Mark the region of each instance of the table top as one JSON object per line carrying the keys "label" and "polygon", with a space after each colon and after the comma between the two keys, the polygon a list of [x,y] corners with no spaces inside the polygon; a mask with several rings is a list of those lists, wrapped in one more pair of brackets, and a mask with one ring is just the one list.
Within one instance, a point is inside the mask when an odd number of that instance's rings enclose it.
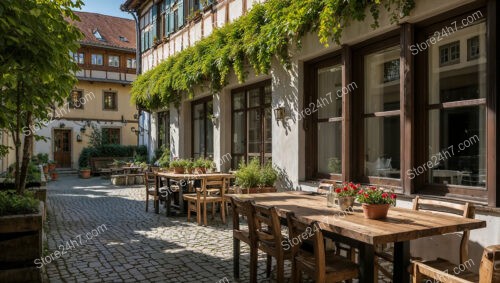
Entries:
{"label": "table top", "polygon": [[199,174],[193,173],[189,174],[189,173],[184,174],[180,174],[171,172],[158,172],[157,175],[163,177],[175,179],[199,179],[213,177],[220,177],[233,178],[235,174],[225,173],[211,173]]}
{"label": "table top", "polygon": [[394,207],[390,207],[387,218],[379,220],[365,219],[360,205],[355,205],[351,211],[342,211],[337,207],[326,207],[326,197],[306,192],[280,192],[278,193],[244,194],[234,194],[226,195],[227,198],[236,197],[243,199],[252,199],[259,205],[276,207],[281,217],[286,217],[286,212],[291,211],[295,213],[296,217],[307,223],[318,221],[323,230],[328,231],[369,244],[380,244],[407,241],[425,237],[486,227],[486,222],[481,220],[458,217],[425,211],[417,211],[409,209]]}

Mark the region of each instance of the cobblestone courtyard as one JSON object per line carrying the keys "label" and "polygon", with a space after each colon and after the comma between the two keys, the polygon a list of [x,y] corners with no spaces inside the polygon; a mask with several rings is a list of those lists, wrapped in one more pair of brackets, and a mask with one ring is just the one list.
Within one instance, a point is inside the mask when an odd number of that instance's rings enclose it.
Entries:
{"label": "cobblestone courtyard", "polygon": [[[87,180],[79,179],[75,176],[63,176],[57,181],[48,183],[48,207],[49,211],[47,240],[48,248],[45,255],[52,255],[53,261],[45,265],[49,282],[211,282],[234,282],[232,275],[232,233],[230,225],[211,220],[208,227],[197,226],[194,222],[188,223],[185,217],[166,217],[162,207],[159,215],[154,214],[150,201],[150,212],[145,212],[145,201],[144,186],[120,187],[111,185],[110,181],[95,177]],[[241,282],[247,282],[248,270],[248,251],[242,243]],[[261,254],[259,278],[264,278],[263,271],[265,263]],[[58,258],[56,251],[65,254]]]}

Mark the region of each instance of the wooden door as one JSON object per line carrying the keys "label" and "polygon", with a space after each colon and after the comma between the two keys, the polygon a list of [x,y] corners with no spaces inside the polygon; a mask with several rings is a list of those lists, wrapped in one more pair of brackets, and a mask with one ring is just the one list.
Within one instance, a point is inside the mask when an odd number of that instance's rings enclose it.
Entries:
{"label": "wooden door", "polygon": [[71,167],[71,130],[64,130],[58,129],[54,131],[54,159],[57,163],[57,167],[61,168],[67,168]]}

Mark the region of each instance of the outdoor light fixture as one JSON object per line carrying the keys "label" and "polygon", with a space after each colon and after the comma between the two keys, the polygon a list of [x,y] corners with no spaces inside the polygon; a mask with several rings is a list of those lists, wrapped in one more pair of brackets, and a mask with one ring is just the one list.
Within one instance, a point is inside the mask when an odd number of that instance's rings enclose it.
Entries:
{"label": "outdoor light fixture", "polygon": [[134,127],[131,127],[131,131],[137,135],[139,135],[139,133],[142,132]]}
{"label": "outdoor light fixture", "polygon": [[80,132],[83,133],[87,132],[86,131],[86,127],[84,126],[80,128]]}
{"label": "outdoor light fixture", "polygon": [[64,123],[60,123],[59,127],[62,128],[66,127],[65,126],[65,124]]}
{"label": "outdoor light fixture", "polygon": [[139,119],[139,114],[137,113],[136,112],[133,116],[135,120]]}
{"label": "outdoor light fixture", "polygon": [[279,107],[274,109],[275,117],[276,121],[284,121],[285,119],[285,108],[283,107]]}
{"label": "outdoor light fixture", "polygon": [[82,138],[80,134],[77,134],[76,138],[77,142],[82,142]]}

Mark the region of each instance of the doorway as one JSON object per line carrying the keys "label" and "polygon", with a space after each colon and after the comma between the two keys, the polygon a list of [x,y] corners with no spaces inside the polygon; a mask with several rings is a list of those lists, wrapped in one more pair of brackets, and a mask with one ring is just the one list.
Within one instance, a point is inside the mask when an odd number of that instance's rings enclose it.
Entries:
{"label": "doorway", "polygon": [[54,132],[54,159],[56,162],[58,168],[71,168],[71,130],[55,129]]}

